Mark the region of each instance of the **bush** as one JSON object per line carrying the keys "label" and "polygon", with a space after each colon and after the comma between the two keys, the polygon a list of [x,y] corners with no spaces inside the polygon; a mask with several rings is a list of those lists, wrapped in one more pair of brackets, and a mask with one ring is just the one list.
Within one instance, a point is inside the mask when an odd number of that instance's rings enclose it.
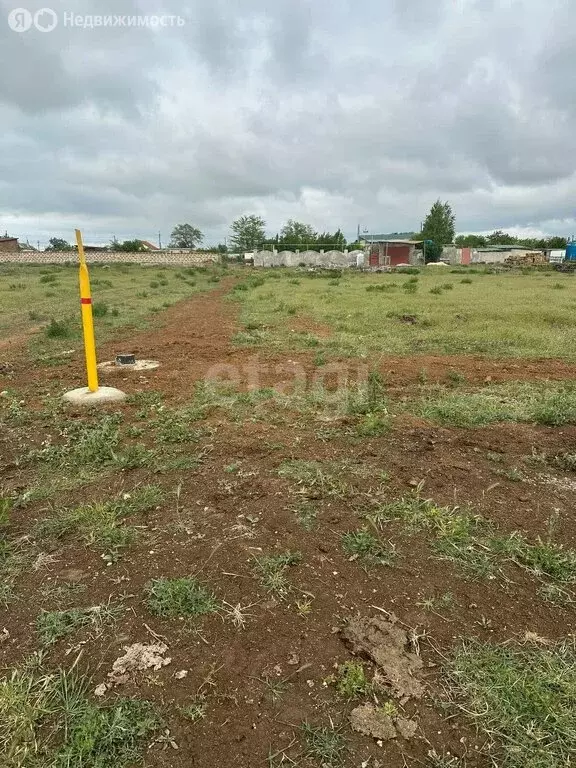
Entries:
{"label": "bush", "polygon": [[98,318],[106,316],[108,312],[108,306],[106,302],[95,302],[93,305],[93,316]]}
{"label": "bush", "polygon": [[68,320],[58,321],[52,318],[49,325],[45,329],[45,335],[49,338],[68,338],[71,334]]}
{"label": "bush", "polygon": [[392,283],[384,284],[370,285],[366,287],[366,292],[390,292],[396,290],[396,284]]}

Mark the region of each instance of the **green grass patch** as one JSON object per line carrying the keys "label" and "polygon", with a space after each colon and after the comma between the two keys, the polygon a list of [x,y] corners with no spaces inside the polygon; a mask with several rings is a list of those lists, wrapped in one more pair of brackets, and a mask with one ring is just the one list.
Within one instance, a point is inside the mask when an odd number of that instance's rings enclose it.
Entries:
{"label": "green grass patch", "polygon": [[489,386],[480,391],[458,392],[436,389],[426,397],[410,406],[416,413],[430,420],[444,425],[468,428],[500,422],[537,423],[550,426],[557,426],[576,423],[576,383],[568,381],[559,383],[547,382],[532,383],[520,382]]}
{"label": "green grass patch", "polygon": [[115,620],[119,613],[119,608],[101,605],[85,608],[74,608],[62,611],[42,611],[39,615],[36,622],[36,628],[42,644],[46,646],[54,644],[60,639],[72,633],[82,627],[89,626],[97,629]]}
{"label": "green grass patch", "polygon": [[471,642],[459,648],[446,670],[466,716],[472,718],[479,730],[487,735],[491,744],[491,757],[503,768],[564,768],[572,764],[576,750],[576,653],[574,639],[551,647],[529,645],[517,646],[509,644],[501,646]]}
{"label": "green grass patch", "polygon": [[137,535],[136,529],[125,524],[125,520],[128,516],[147,511],[157,506],[163,499],[163,492],[156,486],[142,486],[114,501],[92,503],[60,511],[37,524],[34,531],[35,537],[39,539],[46,538],[60,539],[74,534],[80,536],[86,544],[102,546],[116,549],[127,546],[134,541]]}
{"label": "green grass patch", "polygon": [[9,522],[10,500],[2,498],[0,502],[0,603],[6,607],[14,595],[14,583],[29,560],[29,547],[25,547],[20,543],[11,541],[7,538],[3,529],[7,527]]}
{"label": "green grass patch", "polygon": [[490,576],[507,561],[511,562],[538,577],[562,584],[570,584],[576,582],[576,551],[564,548],[552,541],[550,534],[546,540],[539,537],[533,544],[517,531],[504,536],[487,520],[466,510],[438,505],[429,499],[423,499],[416,495],[380,505],[367,518],[381,530],[388,522],[397,521],[404,523],[408,532],[426,531],[433,534],[432,547],[438,557],[455,562],[477,577]]}
{"label": "green grass patch", "polygon": [[52,318],[49,324],[45,329],[45,335],[50,339],[66,339],[70,338],[76,334],[72,326],[70,321],[66,320],[58,321]]}
{"label": "green grass patch", "polygon": [[150,611],[156,615],[169,618],[188,617],[197,617],[215,612],[218,608],[219,604],[212,592],[193,577],[181,577],[179,578],[160,578],[150,581],[146,586],[146,604]]}
{"label": "green grass patch", "polygon": [[207,703],[205,697],[201,694],[196,696],[185,705],[178,708],[178,710],[182,716],[192,723],[198,722],[206,717],[207,707]]}
{"label": "green grass patch", "polygon": [[64,442],[57,444],[49,443],[39,450],[34,450],[29,453],[29,458],[33,460],[39,460],[51,465],[72,467],[85,466],[102,466],[113,463],[117,460],[116,451],[120,438],[119,426],[121,417],[117,414],[104,416],[92,424],[82,421],[68,421],[62,435]]}
{"label": "green grass patch", "polygon": [[306,722],[301,725],[301,730],[305,743],[305,753],[306,757],[313,759],[323,766],[327,766],[330,768],[337,768],[343,765],[346,751],[346,743],[339,729],[335,727],[332,723],[326,727],[314,726]]}
{"label": "green grass patch", "polygon": [[103,301],[97,301],[93,303],[92,310],[94,318],[101,318],[105,317],[108,313],[109,307],[107,303]]}
{"label": "green grass patch", "polygon": [[93,701],[89,692],[90,681],[74,671],[45,672],[37,666],[12,671],[11,675],[0,680],[0,750],[2,754],[2,765],[8,768],[113,768],[128,768],[141,760],[146,746],[145,739],[161,724],[151,704],[135,699],[118,699],[106,706],[99,706]]}
{"label": "green grass patch", "polygon": [[293,511],[300,525],[307,531],[311,531],[315,529],[317,525],[318,509],[310,500],[302,500],[291,509]]}
{"label": "green grass patch", "polygon": [[375,535],[366,528],[344,534],[342,538],[342,546],[344,550],[350,557],[350,559],[357,559],[368,565],[383,565],[388,566],[392,565],[396,558],[396,550],[391,544],[387,545],[383,544]]}
{"label": "green grass patch", "polygon": [[286,596],[291,588],[289,581],[287,577],[287,572],[289,568],[301,562],[302,558],[301,553],[288,551],[277,555],[264,555],[255,557],[255,570],[264,589],[282,597]]}

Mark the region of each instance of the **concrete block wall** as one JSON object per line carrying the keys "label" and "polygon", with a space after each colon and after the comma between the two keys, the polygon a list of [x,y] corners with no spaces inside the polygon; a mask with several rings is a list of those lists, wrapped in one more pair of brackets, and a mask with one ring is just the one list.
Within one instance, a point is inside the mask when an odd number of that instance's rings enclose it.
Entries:
{"label": "concrete block wall", "polygon": [[356,267],[358,254],[364,255],[364,251],[337,251],[333,250],[324,252],[312,251],[304,251],[300,252],[286,251],[272,252],[274,251],[259,251],[254,254],[254,266],[267,267],[281,266],[292,267],[296,267],[302,264],[306,266],[339,267]]}
{"label": "concrete block wall", "polygon": [[[116,252],[86,252],[86,259],[88,263],[110,264],[117,263],[132,263],[142,265],[151,265],[196,266],[213,263],[219,263],[221,259],[220,254],[214,253],[200,253],[192,251],[173,251],[156,251],[134,253]],[[31,264],[52,264],[77,263],[77,252],[55,252],[0,252],[0,263]]]}

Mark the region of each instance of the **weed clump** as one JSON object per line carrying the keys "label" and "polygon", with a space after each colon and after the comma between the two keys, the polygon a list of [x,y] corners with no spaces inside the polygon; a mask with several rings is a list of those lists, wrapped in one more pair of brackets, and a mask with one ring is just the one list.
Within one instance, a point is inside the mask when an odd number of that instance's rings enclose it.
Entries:
{"label": "weed clump", "polygon": [[100,318],[104,317],[108,314],[109,308],[107,303],[102,301],[97,301],[99,302],[94,302],[92,309],[94,317]]}
{"label": "weed clump", "polygon": [[369,565],[383,565],[390,566],[394,561],[396,557],[396,553],[395,548],[391,545],[387,547],[374,536],[367,528],[364,528],[353,532],[349,532],[343,535],[342,540],[342,545],[345,552],[350,555],[350,559],[358,559]]}
{"label": "weed clump", "polygon": [[303,559],[301,553],[288,551],[278,555],[260,556],[255,558],[255,567],[260,579],[262,586],[267,590],[283,597],[290,591],[290,586],[286,574],[288,568],[297,564]]}
{"label": "weed clump", "polygon": [[68,338],[73,335],[72,332],[69,321],[65,320],[59,321],[52,318],[49,325],[45,329],[45,335],[49,338],[57,339],[60,338]]}
{"label": "weed clump", "polygon": [[175,618],[182,616],[187,617],[195,617],[215,612],[218,608],[218,602],[210,591],[193,577],[181,577],[179,578],[163,578],[155,579],[148,583],[145,589],[147,597],[146,602],[148,607],[154,614],[162,617]]}
{"label": "weed clump", "polygon": [[342,696],[349,700],[361,698],[368,695],[371,691],[372,687],[366,676],[362,663],[355,661],[348,661],[339,666],[335,679],[335,686],[338,693]]}

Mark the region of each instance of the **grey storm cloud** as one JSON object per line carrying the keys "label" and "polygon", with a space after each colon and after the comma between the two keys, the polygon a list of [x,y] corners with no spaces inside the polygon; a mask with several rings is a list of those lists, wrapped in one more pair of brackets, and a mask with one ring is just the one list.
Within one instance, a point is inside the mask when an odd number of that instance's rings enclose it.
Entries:
{"label": "grey storm cloud", "polygon": [[[437,196],[452,202],[460,231],[514,228],[564,234],[576,228],[573,202],[576,192],[576,84],[573,61],[576,44],[576,4],[561,0],[389,0],[246,0],[240,4],[221,0],[25,0],[0,2],[0,228],[34,240],[69,235],[74,225],[84,228],[92,240],[152,235],[161,229],[165,239],[174,225],[187,220],[205,231],[211,243],[225,238],[232,219],[244,213],[263,214],[272,233],[288,218],[299,218],[321,229],[341,227],[351,236],[359,224],[377,231],[416,228]],[[171,15],[183,18],[183,26],[82,28],[63,25],[64,15]],[[33,12],[50,2],[60,19],[53,32],[12,32],[6,19],[16,4]]]}

